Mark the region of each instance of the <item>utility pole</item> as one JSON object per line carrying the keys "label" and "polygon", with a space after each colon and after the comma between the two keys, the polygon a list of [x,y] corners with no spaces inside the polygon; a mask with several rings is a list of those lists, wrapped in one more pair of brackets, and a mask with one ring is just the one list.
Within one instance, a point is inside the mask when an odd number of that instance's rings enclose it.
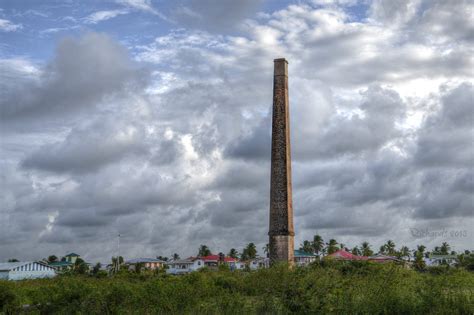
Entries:
{"label": "utility pole", "polygon": [[120,232],[118,235],[118,247],[117,262],[117,271],[121,270],[120,269]]}

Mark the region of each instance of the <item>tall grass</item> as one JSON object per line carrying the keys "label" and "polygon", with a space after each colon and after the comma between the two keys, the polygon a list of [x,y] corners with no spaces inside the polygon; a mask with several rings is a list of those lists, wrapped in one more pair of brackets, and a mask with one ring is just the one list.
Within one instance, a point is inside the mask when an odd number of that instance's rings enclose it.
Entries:
{"label": "tall grass", "polygon": [[364,263],[334,263],[323,266],[315,264],[309,267],[288,269],[285,265],[253,272],[203,271],[181,276],[171,276],[163,274],[142,274],[124,273],[113,277],[97,278],[82,276],[64,276],[51,279],[12,282],[0,281],[0,310],[7,314],[27,313],[40,314],[284,314],[292,313],[311,314],[474,314],[474,273],[456,269],[435,273],[421,273],[394,265],[376,265]]}

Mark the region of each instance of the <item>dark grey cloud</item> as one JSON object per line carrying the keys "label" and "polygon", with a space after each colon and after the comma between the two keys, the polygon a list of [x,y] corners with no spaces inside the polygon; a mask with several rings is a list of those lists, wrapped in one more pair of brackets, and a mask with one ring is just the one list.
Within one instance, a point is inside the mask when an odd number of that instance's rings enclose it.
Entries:
{"label": "dark grey cloud", "polygon": [[125,48],[119,45],[105,34],[89,33],[78,39],[66,38],[59,42],[54,60],[42,69],[38,80],[31,82],[18,81],[13,88],[4,91],[0,100],[1,118],[9,121],[26,117],[35,119],[41,116],[51,116],[71,112],[75,113],[83,111],[84,109],[98,106],[107,96],[135,89],[136,87],[145,83],[146,73],[140,69],[131,61]]}
{"label": "dark grey cloud", "polygon": [[418,147],[415,157],[418,164],[425,166],[439,167],[444,166],[456,168],[461,167],[472,167],[474,160],[474,148],[472,144],[474,128],[474,105],[473,101],[474,95],[473,85],[469,83],[465,83],[447,92],[441,99],[440,109],[428,117],[422,128],[419,132]]}
{"label": "dark grey cloud", "polygon": [[96,171],[107,164],[121,160],[123,157],[135,154],[145,154],[148,150],[143,141],[144,137],[143,130],[139,130],[132,122],[121,122],[117,120],[112,120],[102,119],[87,124],[71,131],[67,137],[61,142],[45,145],[33,152],[22,162],[22,166],[26,168],[34,168],[57,173],[74,172],[82,173],[87,172]]}
{"label": "dark grey cloud", "polygon": [[[271,113],[272,59],[283,56],[290,60],[290,94],[295,224],[298,242],[317,233],[352,246],[365,239],[376,245],[390,238],[413,247],[419,240],[409,235],[409,226],[467,228],[472,222],[472,86],[469,72],[471,63],[467,36],[432,32],[430,40],[421,39],[408,30],[436,24],[427,12],[439,11],[447,25],[456,18],[436,2],[406,3],[396,12],[376,13],[376,1],[369,20],[355,22],[347,17],[344,6],[297,4],[240,25],[240,38],[228,35],[247,13],[224,25],[220,20],[186,21],[189,30],[175,30],[139,47],[130,47],[136,54],[130,57],[126,49],[106,35],[93,33],[59,42],[56,56],[44,65],[19,58],[0,62],[1,72],[2,141],[0,214],[1,260],[14,256],[34,258],[76,250],[90,260],[104,260],[116,254],[117,234],[122,234],[121,251],[127,257],[150,255],[194,254],[199,244],[206,243],[215,251],[226,251],[252,241],[260,248],[267,242]],[[189,7],[198,13],[211,3],[182,2],[180,8]],[[466,247],[469,242],[461,238],[455,244]],[[223,32],[226,36],[213,35],[203,30]]]}

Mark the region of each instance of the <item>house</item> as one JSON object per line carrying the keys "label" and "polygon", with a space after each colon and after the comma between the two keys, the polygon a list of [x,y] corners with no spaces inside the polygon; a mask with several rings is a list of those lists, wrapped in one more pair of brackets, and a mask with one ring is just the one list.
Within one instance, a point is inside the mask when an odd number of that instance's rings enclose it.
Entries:
{"label": "house", "polygon": [[206,267],[213,269],[213,268],[217,268],[219,264],[224,264],[230,266],[228,267],[234,266],[238,261],[239,260],[228,256],[224,256],[220,257],[219,255],[207,255],[209,256],[206,256],[198,257],[203,260]]}
{"label": "house", "polygon": [[80,255],[73,253],[71,253],[65,256],[64,257],[65,261],[70,262],[68,263],[74,264],[76,261],[80,256]]}
{"label": "house", "polygon": [[196,257],[188,257],[190,258],[175,260],[171,261],[167,263],[168,267],[169,268],[165,271],[168,273],[177,275],[178,274],[183,274],[195,271],[205,266],[203,260]]}
{"label": "house", "polygon": [[258,257],[254,259],[252,259],[246,262],[250,270],[255,270],[264,268],[268,268],[270,265],[270,259],[268,258],[262,257]]}
{"label": "house", "polygon": [[380,254],[376,254],[378,255],[370,256],[369,255],[368,260],[372,262],[383,263],[395,262],[400,263],[398,262],[403,262],[402,260],[397,258],[397,257]]}
{"label": "house", "polygon": [[47,278],[51,278],[56,276],[56,270],[44,263],[40,262],[11,262],[7,263],[0,263],[0,279],[7,280],[21,280],[26,279]]}
{"label": "house", "polygon": [[75,254],[74,252],[63,257],[60,261],[48,262],[49,266],[54,268],[58,271],[64,271],[73,269],[73,266],[79,255]]}
{"label": "house", "polygon": [[318,256],[315,255],[315,254],[304,252],[306,251],[300,250],[294,250],[294,261],[297,266],[304,266],[309,264],[313,262],[318,260]]}
{"label": "house", "polygon": [[326,258],[324,259],[346,260],[351,261],[357,260],[360,260],[365,261],[363,260],[368,260],[368,257],[355,255],[351,253],[341,249],[342,250],[338,250],[335,252],[324,257]]}
{"label": "house", "polygon": [[447,265],[451,266],[455,265],[458,259],[459,258],[455,255],[446,255],[434,254],[430,254],[429,257],[424,259],[425,261],[426,266],[434,266]]}
{"label": "house", "polygon": [[[75,253],[71,253],[66,255],[59,261],[53,262],[49,262],[48,265],[54,268],[58,271],[61,271],[72,270],[78,258],[81,256]],[[89,263],[85,263],[90,270],[91,267]]]}
{"label": "house", "polygon": [[132,259],[127,261],[126,260],[124,264],[128,267],[129,270],[133,270],[135,269],[137,265],[141,265],[144,269],[153,270],[161,268],[166,264],[166,262],[158,259],[150,258],[135,258],[137,259]]}
{"label": "house", "polygon": [[73,265],[72,263],[65,261],[57,261],[55,262],[49,262],[48,265],[58,271],[64,271],[72,269]]}

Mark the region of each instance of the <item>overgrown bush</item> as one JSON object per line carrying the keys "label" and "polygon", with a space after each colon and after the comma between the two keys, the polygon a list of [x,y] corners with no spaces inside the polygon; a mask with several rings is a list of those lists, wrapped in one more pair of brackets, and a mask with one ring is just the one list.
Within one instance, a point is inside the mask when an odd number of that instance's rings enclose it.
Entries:
{"label": "overgrown bush", "polygon": [[249,314],[346,314],[350,313],[371,314],[474,314],[474,274],[465,270],[455,269],[420,272],[409,270],[394,264],[380,265],[363,262],[348,263],[336,262],[323,262],[302,268],[296,267],[290,270],[285,264],[253,272],[231,271],[224,269],[217,271],[205,270],[182,276],[172,276],[161,273],[145,272],[138,274],[134,272],[123,272],[113,277],[90,277],[78,275],[62,276],[54,279],[32,280],[14,282],[0,281],[0,309],[9,314],[25,313],[40,314]]}

